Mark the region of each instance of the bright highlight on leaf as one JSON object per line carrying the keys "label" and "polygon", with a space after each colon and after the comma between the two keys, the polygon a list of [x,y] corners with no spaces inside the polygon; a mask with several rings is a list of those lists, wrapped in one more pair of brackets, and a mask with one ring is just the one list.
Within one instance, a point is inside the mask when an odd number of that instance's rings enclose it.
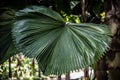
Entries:
{"label": "bright highlight on leaf", "polygon": [[69,72],[70,71],[79,70],[77,69],[83,68],[90,65],[100,58],[108,47],[110,39],[109,34],[110,36],[110,32],[107,26],[100,24],[101,25],[89,23],[84,23],[80,24],[65,22],[61,16],[56,12],[52,10],[45,7],[32,6],[22,10],[17,13],[16,21],[13,26],[14,26],[13,30],[12,31],[14,40],[19,51],[29,57],[33,57],[36,58],[40,67],[40,68],[45,75],[55,74],[58,75]]}

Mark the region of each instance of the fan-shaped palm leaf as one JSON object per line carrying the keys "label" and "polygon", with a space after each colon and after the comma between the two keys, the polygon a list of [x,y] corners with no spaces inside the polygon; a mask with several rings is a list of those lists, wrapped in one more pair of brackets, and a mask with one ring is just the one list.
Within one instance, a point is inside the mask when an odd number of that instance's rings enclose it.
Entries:
{"label": "fan-shaped palm leaf", "polygon": [[1,12],[0,15],[0,64],[7,60],[7,59],[15,54],[15,50],[16,51],[12,41],[11,31],[11,27],[15,16],[15,11],[11,9],[7,8],[1,8],[0,11]]}
{"label": "fan-shaped palm leaf", "polygon": [[55,74],[60,75],[60,74],[79,69],[87,66],[93,63],[103,55],[103,53],[108,47],[108,43],[110,39],[109,35],[110,35],[109,29],[105,25],[91,24],[78,24],[66,22],[63,19],[59,14],[50,9],[43,7],[33,6],[24,9],[18,12],[17,15],[16,22],[14,23],[14,27],[12,31],[17,48],[24,54],[29,57],[34,57],[36,58],[43,73],[47,75],[51,74]]}

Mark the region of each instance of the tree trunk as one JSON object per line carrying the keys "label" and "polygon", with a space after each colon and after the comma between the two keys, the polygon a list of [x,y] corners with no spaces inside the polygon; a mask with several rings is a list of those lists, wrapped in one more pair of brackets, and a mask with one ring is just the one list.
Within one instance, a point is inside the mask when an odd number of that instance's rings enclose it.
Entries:
{"label": "tree trunk", "polygon": [[89,67],[88,67],[84,69],[84,79],[86,80],[90,80],[89,75]]}
{"label": "tree trunk", "polygon": [[33,57],[32,64],[32,70],[33,74],[32,72],[33,76],[37,75],[34,73],[36,73],[35,66],[35,59]]}
{"label": "tree trunk", "polygon": [[70,73],[67,73],[66,75],[66,79],[64,80],[70,80]]}
{"label": "tree trunk", "polygon": [[104,56],[105,57],[101,58],[102,59],[98,61],[96,65],[96,69],[95,73],[97,80],[108,80],[107,73],[107,68],[106,61],[106,57]]}
{"label": "tree trunk", "polygon": [[87,0],[81,0],[82,10],[82,17],[83,21],[81,22],[86,22],[86,3],[85,5],[86,1]]}
{"label": "tree trunk", "polygon": [[106,22],[109,26],[111,30],[112,34],[112,40],[111,44],[110,49],[107,53],[108,61],[109,75],[108,73],[109,80],[120,80],[120,0],[105,0],[105,8],[106,18]]}
{"label": "tree trunk", "polygon": [[9,58],[9,78],[12,78],[12,74],[11,63],[11,58]]}
{"label": "tree trunk", "polygon": [[58,75],[58,79],[56,80],[62,80],[60,75],[59,77]]}

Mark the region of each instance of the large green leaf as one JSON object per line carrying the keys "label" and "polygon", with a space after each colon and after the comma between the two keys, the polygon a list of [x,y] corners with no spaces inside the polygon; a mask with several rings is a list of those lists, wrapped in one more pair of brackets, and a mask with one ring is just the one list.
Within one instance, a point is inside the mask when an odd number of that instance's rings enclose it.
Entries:
{"label": "large green leaf", "polygon": [[101,25],[96,24],[88,23],[90,24],[84,23],[79,24],[73,23],[65,22],[59,14],[55,12],[50,9],[44,7],[32,6],[22,10],[17,13],[16,21],[13,26],[14,26],[12,31],[13,33],[14,40],[19,51],[23,52],[26,56],[36,58],[39,64],[40,68],[43,72],[45,75],[54,74],[61,75],[59,74],[70,72],[68,71],[73,71],[78,69],[83,68],[90,65],[100,58],[108,47],[109,42],[110,40],[110,36],[109,38],[110,33],[108,27],[104,25],[100,24]]}
{"label": "large green leaf", "polygon": [[0,15],[0,64],[7,60],[7,59],[15,54],[15,48],[12,42],[11,29],[12,24],[15,17],[15,11],[11,9],[7,8],[1,8],[0,11],[1,12]]}

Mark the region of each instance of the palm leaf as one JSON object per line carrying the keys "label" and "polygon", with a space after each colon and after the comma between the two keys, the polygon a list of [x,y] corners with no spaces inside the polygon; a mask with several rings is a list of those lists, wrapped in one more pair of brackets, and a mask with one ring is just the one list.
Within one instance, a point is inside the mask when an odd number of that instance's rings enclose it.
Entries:
{"label": "palm leaf", "polygon": [[11,31],[11,27],[15,16],[15,11],[11,9],[7,8],[1,8],[0,11],[1,12],[0,15],[0,64],[1,64],[16,53],[14,52],[16,51],[12,41]]}
{"label": "palm leaf", "polygon": [[22,10],[17,13],[16,21],[13,26],[14,26],[12,31],[14,40],[19,51],[23,52],[26,56],[36,58],[40,67],[40,68],[45,75],[54,74],[59,75],[66,72],[73,71],[78,69],[83,68],[90,65],[100,58],[101,56],[109,46],[108,46],[110,39],[109,34],[110,36],[110,32],[107,26],[105,25],[99,24],[101,25],[89,23],[82,23],[80,24],[65,22],[59,14],[52,10],[45,7],[32,6]]}

